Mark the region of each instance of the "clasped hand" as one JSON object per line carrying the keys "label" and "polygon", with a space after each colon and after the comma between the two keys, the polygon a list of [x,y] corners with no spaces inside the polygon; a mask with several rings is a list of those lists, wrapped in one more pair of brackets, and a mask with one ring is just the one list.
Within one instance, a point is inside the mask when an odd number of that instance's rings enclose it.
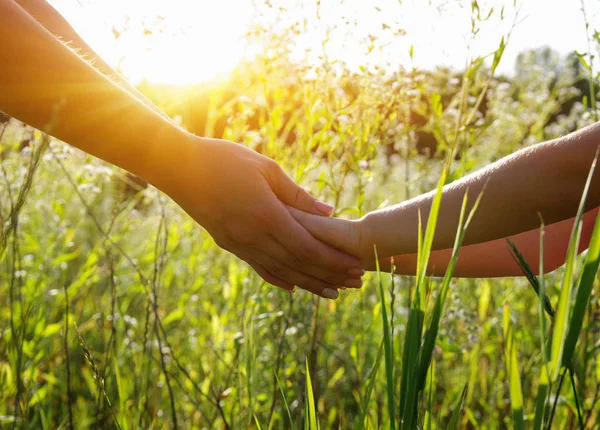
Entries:
{"label": "clasped hand", "polygon": [[316,199],[292,181],[274,161],[241,145],[222,140],[200,138],[189,134],[188,145],[177,145],[178,151],[172,163],[174,167],[165,171],[154,182],[210,233],[218,245],[243,259],[266,281],[289,291],[298,286],[322,297],[333,299],[338,297],[337,287],[359,288],[362,284],[360,278],[364,272],[359,260],[317,239],[295,220],[286,209],[287,205],[301,212],[326,217],[330,215],[333,208]]}

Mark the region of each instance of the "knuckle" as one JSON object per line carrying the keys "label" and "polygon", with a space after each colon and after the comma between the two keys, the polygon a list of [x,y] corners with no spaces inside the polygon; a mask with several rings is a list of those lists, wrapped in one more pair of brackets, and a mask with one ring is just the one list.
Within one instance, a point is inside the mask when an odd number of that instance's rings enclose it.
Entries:
{"label": "knuckle", "polygon": [[277,181],[278,178],[283,172],[284,174],[283,170],[279,164],[278,164],[274,161],[270,159],[266,159],[265,162],[264,167],[264,171],[269,181]]}
{"label": "knuckle", "polygon": [[304,262],[301,258],[296,255],[292,254],[293,255],[289,255],[287,259],[291,267],[294,268],[298,269],[303,267],[304,266]]}
{"label": "knuckle", "polygon": [[274,276],[279,278],[280,277],[286,274],[286,269],[284,265],[279,262],[274,260],[275,261],[271,261],[268,267],[269,272]]}
{"label": "knuckle", "polygon": [[273,205],[269,205],[258,212],[257,216],[260,222],[264,225],[270,227],[277,218],[277,209]]}
{"label": "knuckle", "polygon": [[272,174],[276,175],[280,175],[285,174],[285,173],[282,167],[276,162],[272,160],[270,160],[269,163],[269,168]]}
{"label": "knuckle", "polygon": [[301,244],[298,248],[296,255],[300,261],[310,261],[315,259],[319,257],[319,253],[315,245],[309,244]]}
{"label": "knuckle", "polygon": [[312,200],[312,198],[309,192],[305,189],[300,186],[297,186],[294,200],[297,205],[299,205],[313,201]]}

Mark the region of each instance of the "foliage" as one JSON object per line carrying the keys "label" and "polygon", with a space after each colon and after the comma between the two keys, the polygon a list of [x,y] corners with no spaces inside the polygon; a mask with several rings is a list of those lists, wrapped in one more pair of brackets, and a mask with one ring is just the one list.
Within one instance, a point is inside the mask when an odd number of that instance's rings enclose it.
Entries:
{"label": "foliage", "polygon": [[[417,278],[368,273],[362,291],[344,291],[336,302],[324,301],[299,290],[294,296],[265,284],[248,266],[216,247],[209,235],[156,189],[142,186],[124,173],[13,121],[1,125],[0,214],[0,424],[26,428],[86,427],[279,428],[518,428],[553,424],[556,428],[597,427],[600,420],[600,304],[596,279],[600,241],[597,226],[588,255],[570,257],[569,269],[531,280],[546,303],[527,287],[527,278],[482,280],[452,279],[452,266],[444,278],[429,278],[424,272],[435,227],[435,211],[424,221]],[[593,122],[597,112],[589,92],[599,88],[598,77],[586,55],[562,59],[547,48],[521,54],[514,77],[496,76],[491,67],[501,59],[509,34],[487,61],[474,57],[463,72],[441,67],[434,70],[365,68],[359,71],[323,60],[311,66],[289,57],[289,42],[299,30],[292,24],[268,40],[263,53],[240,65],[228,80],[187,88],[141,87],[154,101],[194,131],[237,141],[273,157],[299,182],[337,207],[336,215],[354,217],[445,184],[523,146],[561,135]],[[472,9],[474,29],[485,25],[486,16],[504,12],[486,10],[475,1],[464,3]],[[560,326],[546,325],[542,308],[562,308]],[[470,216],[465,209],[455,242],[457,251]],[[561,385],[568,366],[572,384]],[[575,298],[560,289],[564,279]],[[551,330],[560,335],[548,343]]]}

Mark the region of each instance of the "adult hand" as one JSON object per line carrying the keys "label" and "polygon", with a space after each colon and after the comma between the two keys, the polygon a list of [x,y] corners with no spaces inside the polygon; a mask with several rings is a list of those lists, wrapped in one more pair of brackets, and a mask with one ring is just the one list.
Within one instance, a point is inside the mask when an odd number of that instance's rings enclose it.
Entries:
{"label": "adult hand", "polygon": [[326,298],[334,299],[338,297],[337,286],[361,287],[360,277],[363,273],[360,262],[355,258],[319,241],[295,220],[286,209],[286,205],[311,214],[329,216],[334,208],[317,200],[292,181],[275,162],[241,145],[222,140],[200,138],[190,135],[186,145],[176,145],[165,161],[165,153],[161,150],[163,169],[151,169],[162,173],[150,180],[169,195],[191,216],[209,232],[219,246],[233,253],[250,264],[263,279],[272,284],[291,291],[295,285]]}

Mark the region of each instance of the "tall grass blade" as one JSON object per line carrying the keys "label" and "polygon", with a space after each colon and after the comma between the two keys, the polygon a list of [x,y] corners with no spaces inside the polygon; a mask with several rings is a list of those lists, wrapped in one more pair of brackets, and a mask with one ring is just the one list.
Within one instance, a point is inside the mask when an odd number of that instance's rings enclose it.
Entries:
{"label": "tall grass blade", "polygon": [[542,362],[542,368],[540,372],[540,376],[536,401],[536,405],[535,412],[533,428],[535,430],[540,430],[543,424],[546,411],[547,398],[548,394],[548,377],[549,373],[547,364]]}
{"label": "tall grass blade", "polygon": [[74,326],[78,336],[83,353],[87,363],[93,374],[94,378],[98,385],[98,388],[101,392],[111,412],[114,422],[117,429],[121,430],[122,428],[120,424],[111,402],[106,391],[105,387],[104,380],[101,376],[98,367],[90,350],[86,344],[80,331],[76,323],[73,321]]}
{"label": "tall grass blade", "polygon": [[257,416],[256,418],[256,414],[253,414],[254,421],[257,429],[260,430],[262,430],[262,428],[259,422]]}
{"label": "tall grass blade", "polygon": [[548,429],[552,429],[552,425],[556,410],[562,386],[567,371],[566,367],[561,375],[556,392],[554,396],[554,400],[549,419],[546,428]]}
{"label": "tall grass blade", "polygon": [[429,212],[425,234],[421,241],[421,220],[419,216],[419,232],[418,261],[416,287],[413,302],[410,308],[407,327],[407,336],[404,344],[401,389],[400,411],[403,428],[412,428],[416,417],[421,380],[426,378],[427,368],[422,378],[419,373],[420,369],[421,345],[424,317],[425,299],[425,283],[428,263],[431,251],[441,203],[443,187],[446,180],[449,163],[447,160],[438,182],[435,195]]}
{"label": "tall grass blade", "polygon": [[278,386],[280,392],[282,397],[289,421],[289,427],[291,430],[295,430],[294,422],[293,422],[291,414],[287,400],[284,393],[279,379],[276,373],[275,376]]}
{"label": "tall grass blade", "polygon": [[464,194],[456,236],[451,259],[449,263],[443,280],[441,289],[433,309],[433,313],[429,327],[424,336],[424,340],[419,371],[419,391],[424,388],[427,372],[431,362],[431,359],[439,329],[440,320],[454,270],[457,261],[460,248],[467,228],[481,200],[482,194],[479,195],[468,216],[465,222],[465,217],[467,208],[468,194]]}
{"label": "tall grass blade", "polygon": [[363,401],[361,406],[362,408],[359,422],[362,429],[363,428],[367,428],[366,420],[368,415],[369,410],[369,406],[372,394],[375,384],[378,372],[383,354],[384,348],[384,341],[382,340],[379,347],[377,356],[374,364],[369,376],[368,381],[367,387]]}
{"label": "tall grass blade", "polygon": [[511,255],[520,268],[534,290],[542,301],[542,297],[543,297],[544,309],[551,319],[553,319],[555,315],[555,312],[549,299],[545,294],[542,296],[540,291],[540,282],[533,272],[528,264],[514,243],[507,238],[507,241]]}
{"label": "tall grass blade", "polygon": [[584,422],[583,422],[581,406],[579,399],[579,394],[578,396],[574,375],[572,368],[569,368],[569,371],[572,388],[577,414],[579,426],[581,430],[584,430],[585,426]]}
{"label": "tall grass blade", "polygon": [[312,385],[308,363],[307,359],[305,363],[306,372],[305,385],[306,383],[305,400],[305,405],[304,430],[318,430],[319,428],[314,400],[313,390]]}
{"label": "tall grass blade", "polygon": [[565,272],[561,286],[560,298],[557,307],[557,311],[554,323],[554,328],[552,338],[550,367],[551,375],[551,380],[556,380],[560,372],[561,364],[566,364],[561,362],[564,348],[566,334],[567,334],[571,293],[573,282],[573,275],[575,263],[579,242],[582,220],[586,199],[590,186],[592,177],[595,170],[597,159],[597,155],[592,163],[582,196],[573,228],[568,248]]}
{"label": "tall grass blade", "polygon": [[[421,267],[423,262],[421,257],[422,253],[423,245],[423,235],[422,216],[420,208],[418,211],[418,231],[417,240],[418,238],[417,247],[417,265],[416,269],[417,281],[420,277],[420,274],[425,270]],[[418,280],[417,283],[418,286]]]}
{"label": "tall grass blade", "polygon": [[[545,237],[545,226],[542,221],[540,228],[540,255],[539,278],[535,278],[535,276],[531,279],[537,279],[539,283],[538,291],[539,305],[540,331],[540,341],[542,352],[542,356],[544,365],[542,371],[547,372],[548,370],[546,365],[549,359],[549,358],[546,348],[546,325],[545,306],[553,313],[553,309],[545,292],[545,275],[544,277],[545,269],[544,265],[545,263],[545,247],[544,243]],[[519,252],[513,244],[513,248],[515,253]],[[546,384],[550,376],[546,375]],[[526,263],[524,267],[528,267]],[[525,261],[521,258],[523,262]]]}
{"label": "tall grass blade", "polygon": [[395,430],[395,421],[396,417],[395,410],[394,382],[393,359],[393,348],[385,300],[385,294],[383,286],[376,247],[374,247],[376,266],[382,310],[384,354],[385,358],[386,379],[388,403],[388,410],[390,422],[390,429]]}
{"label": "tall grass blade", "polygon": [[417,286],[422,285],[426,275],[428,263],[431,251],[441,203],[443,187],[446,181],[449,165],[449,161],[447,161],[443,169],[437,185],[436,192],[430,210],[423,242],[418,254],[419,266],[418,265],[419,271],[417,274]]}
{"label": "tall grass blade", "polygon": [[[534,428],[539,428],[543,423],[543,418],[546,414],[546,406],[548,403],[547,395],[549,394],[550,375],[549,370],[549,358],[545,343],[545,338],[546,328],[545,319],[542,315],[540,323],[540,330],[542,354],[542,370],[538,390],[538,395],[536,401],[536,412],[534,422]],[[540,312],[543,316],[545,310],[549,315],[551,320],[555,317],[555,312],[545,294],[545,284],[543,274],[539,279],[535,276],[527,263],[514,244],[508,241],[511,248],[511,254],[529,280],[530,283],[540,298]],[[580,424],[582,423],[581,410],[580,403],[574,380],[575,370],[575,364],[572,360],[572,354],[568,361],[563,359],[563,363],[570,374],[573,389],[573,393]],[[544,273],[544,249],[543,245],[544,227],[543,223],[541,227],[540,250],[540,273]],[[550,421],[547,427],[550,427],[557,403],[558,397],[564,376],[564,373],[560,381],[558,391],[555,396],[555,400],[550,417]]]}
{"label": "tall grass blade", "polygon": [[463,407],[467,392],[468,384],[465,384],[462,392],[458,402],[456,406],[453,411],[451,418],[446,428],[452,430],[459,428],[458,423]]}
{"label": "tall grass blade", "polygon": [[[544,238],[545,240],[545,227],[542,221],[540,228],[540,248],[539,285],[537,293],[539,300],[540,336],[540,341],[542,352],[542,363],[540,373],[533,428],[535,430],[541,430],[546,412],[547,397],[549,390],[549,374],[548,365],[549,357],[546,348],[546,322],[545,307],[549,307],[553,311],[545,293],[545,279],[544,275],[545,271],[544,267],[545,255]],[[522,263],[521,268],[529,269],[520,255],[516,247],[511,243],[513,250],[513,259],[518,254]],[[530,279],[538,280],[534,275]]]}
{"label": "tall grass blade", "polygon": [[[408,394],[408,389],[409,375],[412,370],[409,362],[410,352],[409,334],[413,328],[413,309],[414,301],[419,299],[419,287],[418,281],[414,294],[409,294],[409,312],[406,330],[406,334],[403,346],[402,361],[402,374],[400,388],[400,396],[399,413],[402,421],[404,417],[404,413]],[[422,221],[420,209],[418,215],[418,234],[417,275],[421,273],[421,268],[422,260],[421,256],[423,248]]]}
{"label": "tall grass blade", "polygon": [[[249,328],[247,323],[243,324],[246,331],[247,329],[247,337],[248,341],[246,347],[245,363],[246,377],[246,386],[248,397],[249,418],[251,418],[254,413],[253,409],[254,407],[253,396],[254,392],[253,387],[253,370],[254,356],[255,352],[253,339],[254,331],[254,320],[250,317]],[[248,426],[251,421],[248,421]]]}
{"label": "tall grass blade", "polygon": [[402,377],[405,382],[401,385],[407,388],[401,394],[403,401],[403,407],[400,411],[402,418],[402,428],[410,429],[414,427],[417,413],[418,397],[419,367],[422,326],[423,328],[424,313],[420,308],[419,287],[415,293],[415,299],[412,307],[409,313],[407,328],[407,335],[404,346]]}
{"label": "tall grass blade", "polygon": [[583,320],[589,301],[596,277],[600,264],[600,210],[595,222],[595,225],[590,242],[578,288],[576,299],[564,346],[564,351],[562,361],[564,363],[570,363],[582,326]]}
{"label": "tall grass blade", "polygon": [[429,379],[428,377],[429,385],[429,394],[427,400],[427,410],[425,416],[423,428],[426,430],[431,430],[432,426],[433,414],[433,394],[435,390],[434,387],[436,383],[435,378],[435,362],[433,362],[429,369]]}
{"label": "tall grass blade", "polygon": [[[406,334],[403,346],[402,361],[402,374],[400,388],[400,400],[399,409],[401,428],[404,428],[405,424],[403,422],[408,395],[408,387],[410,372],[413,371],[410,364],[411,348],[409,337],[414,328],[414,312],[413,312],[415,301],[419,301],[419,293],[418,282],[413,295],[409,294],[409,312],[406,330]],[[418,261],[417,274],[421,273],[421,265],[422,261],[421,257],[423,246],[422,224],[421,213],[419,210],[418,217],[418,250],[417,259]]]}
{"label": "tall grass blade", "polygon": [[73,415],[72,382],[71,384],[71,370],[68,334],[69,320],[69,302],[68,289],[67,285],[64,285],[65,301],[65,319],[64,340],[65,362],[67,377],[66,385],[67,393],[67,411],[68,423],[71,429],[75,428],[74,424]]}
{"label": "tall grass blade", "polygon": [[519,430],[524,428],[523,399],[517,355],[514,338],[514,329],[511,322],[509,307],[505,303],[503,315],[503,329],[505,337],[506,362],[507,368],[507,373],[509,380],[509,386],[511,407],[513,414],[513,418],[515,429]]}

